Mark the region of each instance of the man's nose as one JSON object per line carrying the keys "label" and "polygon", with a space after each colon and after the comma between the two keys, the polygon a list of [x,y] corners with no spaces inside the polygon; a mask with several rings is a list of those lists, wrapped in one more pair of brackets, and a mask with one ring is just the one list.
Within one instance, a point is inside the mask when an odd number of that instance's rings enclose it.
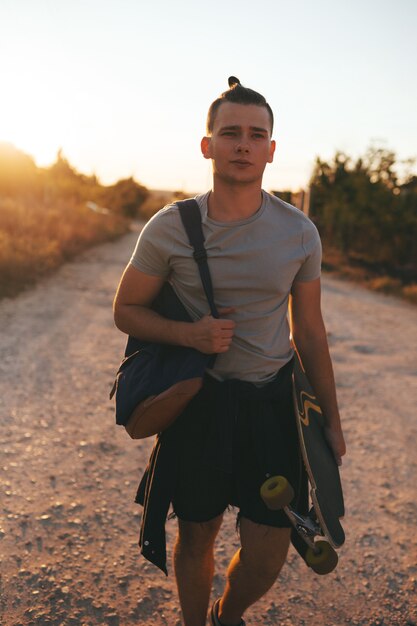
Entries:
{"label": "man's nose", "polygon": [[249,152],[249,143],[246,138],[242,137],[238,142],[236,145],[236,150],[239,152]]}

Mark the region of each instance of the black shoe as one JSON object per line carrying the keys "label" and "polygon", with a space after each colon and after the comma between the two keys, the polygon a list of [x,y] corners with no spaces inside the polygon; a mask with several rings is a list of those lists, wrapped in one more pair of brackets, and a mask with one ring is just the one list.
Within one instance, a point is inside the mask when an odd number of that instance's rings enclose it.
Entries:
{"label": "black shoe", "polygon": [[[219,619],[218,614],[220,599],[219,599],[214,602],[214,603],[211,609],[210,615],[211,621],[212,626],[225,626]],[[245,623],[243,619],[242,619],[239,624],[235,626],[245,626]]]}

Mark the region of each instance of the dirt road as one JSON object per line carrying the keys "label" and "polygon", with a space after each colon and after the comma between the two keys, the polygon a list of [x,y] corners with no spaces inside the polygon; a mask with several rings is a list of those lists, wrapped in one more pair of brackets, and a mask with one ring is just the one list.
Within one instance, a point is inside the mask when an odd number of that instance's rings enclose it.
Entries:
{"label": "dirt road", "polygon": [[[108,394],[125,340],[112,324],[111,303],[120,274],[131,253],[137,235],[133,232],[117,242],[94,248],[18,299],[0,302],[0,435],[2,440],[0,470],[1,517],[0,526],[1,576],[0,625],[85,626],[117,625],[180,626],[172,567],[168,579],[139,555],[137,543],[141,509],[132,502],[153,441],[133,442],[116,426]],[[342,471],[347,507],[345,526],[347,537],[337,570],[324,578],[311,573],[293,550],[277,584],[265,599],[247,613],[247,625],[314,626],[363,625],[410,626],[417,623],[417,418],[415,409],[417,381],[417,310],[410,305],[330,278],[324,278],[324,309],[338,385],[348,448]],[[216,547],[217,565],[213,594],[218,597],[224,583],[224,568],[237,546],[233,512],[229,512]],[[169,549],[171,553],[176,521],[167,523]]]}

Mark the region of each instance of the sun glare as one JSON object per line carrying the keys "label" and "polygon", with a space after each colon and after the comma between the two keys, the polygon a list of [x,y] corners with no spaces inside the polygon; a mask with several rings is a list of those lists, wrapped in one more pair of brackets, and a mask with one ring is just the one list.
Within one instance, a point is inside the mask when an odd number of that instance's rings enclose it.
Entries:
{"label": "sun glare", "polygon": [[62,140],[64,128],[63,119],[63,111],[51,97],[50,93],[44,92],[44,85],[36,84],[35,79],[28,77],[22,82],[18,73],[7,77],[9,99],[4,98],[1,103],[0,130],[0,139],[11,144],[32,156],[38,165],[47,165],[53,161]]}
{"label": "sun glare", "polygon": [[[30,125],[26,126],[20,123],[17,119],[15,123],[11,122],[4,131],[0,126],[0,135],[3,141],[10,143],[18,149],[33,157],[38,166],[45,166],[51,164],[55,159],[59,146],[59,141],[57,141],[58,134],[51,131],[48,127],[41,124],[37,127]],[[40,115],[38,119],[42,119]]]}

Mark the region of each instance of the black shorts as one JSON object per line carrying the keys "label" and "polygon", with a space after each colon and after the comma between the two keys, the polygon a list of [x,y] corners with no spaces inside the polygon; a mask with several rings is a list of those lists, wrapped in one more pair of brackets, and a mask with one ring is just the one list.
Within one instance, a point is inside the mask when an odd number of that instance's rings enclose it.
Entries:
{"label": "black shorts", "polygon": [[177,475],[172,502],[174,511],[178,518],[185,521],[204,522],[219,516],[230,505],[238,507],[240,515],[256,523],[277,527],[292,527],[287,517],[283,511],[272,511],[267,508],[260,496],[261,485],[269,476],[282,475],[288,479],[295,491],[295,501],[300,511],[305,508],[299,500],[303,497],[305,477],[300,453],[292,399],[292,361],[281,369],[274,381],[260,388],[250,383],[234,380],[219,382],[210,377],[206,378],[202,391],[195,397],[179,420],[177,425],[180,430]]}

